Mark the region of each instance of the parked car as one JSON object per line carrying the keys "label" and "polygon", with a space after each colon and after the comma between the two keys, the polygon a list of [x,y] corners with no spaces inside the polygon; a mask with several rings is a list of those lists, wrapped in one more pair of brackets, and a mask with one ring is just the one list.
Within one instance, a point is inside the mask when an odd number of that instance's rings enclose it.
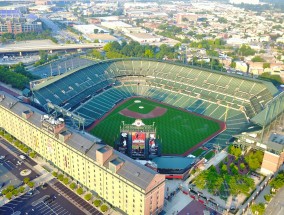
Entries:
{"label": "parked car", "polygon": [[48,197],[49,198],[45,198],[43,202],[46,204],[51,204],[54,200],[54,198]]}
{"label": "parked car", "polygon": [[41,187],[43,188],[41,189],[46,189],[48,185],[45,183],[44,184],[43,183]]}
{"label": "parked car", "polygon": [[27,159],[26,158],[26,156],[24,155],[19,155],[19,157],[23,160]]}

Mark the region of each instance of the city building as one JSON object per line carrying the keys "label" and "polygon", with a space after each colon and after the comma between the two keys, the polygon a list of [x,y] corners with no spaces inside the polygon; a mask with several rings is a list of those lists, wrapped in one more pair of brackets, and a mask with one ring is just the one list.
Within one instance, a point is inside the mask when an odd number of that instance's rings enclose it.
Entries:
{"label": "city building", "polygon": [[197,22],[198,18],[198,15],[191,13],[179,13],[175,15],[177,24],[179,24],[190,21],[193,22]]}
{"label": "city building", "polygon": [[132,27],[132,26],[124,22],[120,21],[105,21],[101,22],[101,25],[110,29],[117,30],[122,30],[120,29],[125,28]]}
{"label": "city building", "polygon": [[74,25],[73,27],[77,30],[84,34],[93,34],[96,29],[97,33],[109,33],[109,31],[105,29],[92,24],[88,24],[90,25]]}
{"label": "city building", "polygon": [[165,176],[157,173],[153,170],[140,164],[109,146],[100,144],[100,140],[92,135],[72,129],[66,126],[64,120],[60,118],[56,119],[26,104],[21,103],[15,98],[10,96],[4,92],[0,92],[0,127],[36,152],[48,162],[57,167],[62,171],[87,189],[95,192],[112,205],[127,214],[137,215],[142,214],[148,215],[161,213],[164,203],[165,181]]}
{"label": "city building", "polygon": [[9,33],[15,34],[29,32],[41,32],[42,30],[42,22],[41,22],[36,18],[37,19],[31,18],[10,18],[8,19],[0,19],[0,34]]}
{"label": "city building", "polygon": [[111,35],[107,34],[87,34],[83,36],[85,37],[85,38],[90,41],[94,42],[98,41],[100,43],[106,43],[116,41],[120,41],[117,38]]}
{"label": "city building", "polygon": [[141,44],[145,44],[159,42],[161,41],[161,38],[158,36],[147,33],[126,33],[125,35],[129,37],[135,41],[139,42]]}

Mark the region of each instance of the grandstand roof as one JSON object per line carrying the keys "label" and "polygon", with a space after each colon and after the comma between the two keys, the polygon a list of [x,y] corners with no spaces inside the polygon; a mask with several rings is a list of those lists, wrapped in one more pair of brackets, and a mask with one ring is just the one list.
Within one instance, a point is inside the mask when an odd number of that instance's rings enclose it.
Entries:
{"label": "grandstand roof", "polygon": [[[121,158],[124,162],[121,168],[117,171],[117,174],[141,188],[145,190],[148,186],[152,180],[157,174],[156,172],[149,168],[148,168],[119,152],[114,150],[112,157]],[[96,162],[96,151],[106,146],[104,145],[95,143],[90,136],[92,135],[82,133],[79,131],[69,128],[67,129],[72,131],[72,136],[65,142],[74,149],[82,153],[90,158]],[[31,110],[35,113],[26,121],[28,121],[36,126],[41,130],[41,121],[42,115],[45,115],[45,113],[33,107],[28,105],[21,102],[16,98],[11,96],[3,91],[0,91],[0,95],[5,95],[5,99],[0,101],[0,105],[8,109],[20,117],[22,117],[22,112],[29,110]],[[110,162],[110,158],[104,165],[108,169],[108,162]],[[139,172],[139,174],[136,173]]]}
{"label": "grandstand roof", "polygon": [[275,97],[268,103],[267,104],[263,110],[251,119],[251,121],[261,126],[266,126],[270,124],[274,119],[282,113],[284,113],[284,92],[281,92],[280,94]]}

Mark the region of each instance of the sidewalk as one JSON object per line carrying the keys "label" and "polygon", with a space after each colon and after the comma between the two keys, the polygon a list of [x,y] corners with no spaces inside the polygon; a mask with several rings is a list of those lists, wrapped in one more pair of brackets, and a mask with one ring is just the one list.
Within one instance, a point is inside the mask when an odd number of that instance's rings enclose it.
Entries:
{"label": "sidewalk", "polygon": [[173,201],[169,201],[165,200],[164,211],[169,215],[177,214],[193,200],[188,196],[190,195],[186,195],[181,191],[179,191],[172,200]]}

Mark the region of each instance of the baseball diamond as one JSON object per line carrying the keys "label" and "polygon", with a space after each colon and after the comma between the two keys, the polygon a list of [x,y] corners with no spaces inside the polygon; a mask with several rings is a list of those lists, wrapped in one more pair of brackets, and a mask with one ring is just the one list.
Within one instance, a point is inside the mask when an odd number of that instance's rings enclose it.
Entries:
{"label": "baseball diamond", "polygon": [[[224,123],[220,121],[212,119],[173,107],[144,98],[138,98],[142,103],[135,103],[136,98],[131,98],[131,99],[124,101],[119,104],[101,121],[96,123],[94,127],[90,128],[90,132],[104,140],[107,144],[112,146],[114,145],[114,141],[118,136],[121,122],[132,123],[134,118],[143,118],[143,122],[146,124],[152,124],[154,121],[157,128],[157,137],[161,139],[162,153],[165,154],[188,154],[193,149],[205,140],[213,137],[225,129]],[[144,109],[138,108],[142,105]]]}

